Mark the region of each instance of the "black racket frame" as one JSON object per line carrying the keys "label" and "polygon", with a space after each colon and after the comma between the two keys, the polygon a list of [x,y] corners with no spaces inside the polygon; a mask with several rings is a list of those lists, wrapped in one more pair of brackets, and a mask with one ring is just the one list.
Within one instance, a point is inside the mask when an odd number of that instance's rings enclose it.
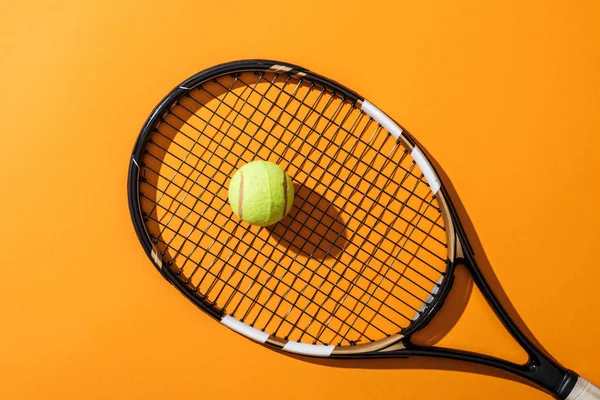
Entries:
{"label": "black racket frame", "polygon": [[[563,367],[549,355],[539,349],[521,331],[499,301],[476,264],[473,251],[446,190],[442,185],[441,189],[445,197],[457,236],[457,242],[462,247],[464,256],[447,263],[447,269],[440,291],[431,304],[426,312],[407,328],[402,339],[403,349],[347,355],[330,355],[337,358],[405,358],[418,356],[451,359],[489,366],[515,375],[528,381],[559,399],[565,399],[574,387],[578,377],[576,373]],[[421,346],[411,343],[411,336],[424,327],[442,306],[453,284],[455,265],[462,264],[468,268],[475,283],[509,333],[529,355],[528,362],[521,365],[498,358],[477,353],[433,346]],[[143,126],[132,153],[128,175],[128,195],[130,214],[139,240],[147,255],[164,278],[201,309],[219,321],[225,313],[198,295],[191,286],[186,284],[166,265],[154,261],[152,240],[146,230],[143,216],[139,201],[139,182],[144,179],[139,174],[139,165],[152,132],[175,101],[199,84],[226,74],[233,74],[245,71],[273,71],[272,66],[282,66],[287,69],[281,73],[293,75],[302,72],[302,78],[332,90],[352,102],[363,102],[364,98],[340,84],[296,65],[277,61],[255,59],[236,61],[218,65],[198,73],[183,82],[171,91],[154,109]],[[414,145],[414,140],[408,133],[404,132],[405,137]]]}

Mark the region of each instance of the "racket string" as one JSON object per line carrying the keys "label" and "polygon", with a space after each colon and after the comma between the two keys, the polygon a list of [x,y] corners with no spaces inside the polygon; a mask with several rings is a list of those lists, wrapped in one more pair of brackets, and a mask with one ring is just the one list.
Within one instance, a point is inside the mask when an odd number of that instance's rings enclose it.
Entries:
{"label": "racket string", "polygon": [[[420,288],[426,293],[430,293],[430,291],[424,288],[417,283],[413,281],[412,283]],[[172,211],[169,210],[163,206],[157,203],[158,207],[162,208],[167,212],[171,213]],[[163,176],[159,174],[156,171],[151,168],[146,167],[148,170],[158,175],[159,176]],[[150,186],[154,189],[158,191],[162,190],[148,183],[145,183]],[[183,267],[180,267],[176,272],[179,274],[183,271]],[[377,258],[374,256],[372,257],[376,258],[380,263],[384,263],[386,261]],[[358,274],[359,272],[349,267],[350,270]],[[211,234],[205,234],[210,237],[214,240],[216,240],[216,238],[211,236],[209,235]],[[206,203],[202,204],[210,208],[210,204]],[[394,255],[388,253],[388,259]],[[177,200],[176,199],[167,194],[167,196],[173,199],[173,200]],[[251,236],[255,239],[256,239],[259,237],[255,235]],[[194,246],[196,246],[200,244],[194,241]],[[295,217],[291,217],[294,221],[300,222],[295,219]],[[196,212],[199,217],[202,217],[202,214],[199,214]],[[277,248],[276,247],[272,247],[272,251],[273,251]],[[418,299],[421,300],[424,300],[419,297],[414,296]],[[190,256],[188,256],[184,256],[186,257],[186,262],[189,257]],[[220,243],[224,246],[226,246],[226,244],[224,243]],[[165,250],[161,252],[164,256]],[[430,279],[425,276],[423,276],[424,278],[428,279]],[[359,235],[361,234],[357,234],[359,237],[364,238]],[[253,233],[249,230],[246,231],[251,233]],[[156,222],[160,222],[162,221],[156,220]],[[432,283],[436,283],[432,280],[431,281]],[[303,237],[303,239],[308,239],[305,237]],[[247,260],[250,261],[256,261],[254,260]],[[188,276],[188,281],[191,276],[191,274],[189,278]],[[172,229],[168,227],[167,227],[167,229]],[[182,236],[184,238],[188,240],[190,239],[188,239]],[[209,248],[206,250],[210,250],[210,246]],[[409,280],[411,279],[409,278],[405,278]],[[229,303],[225,303],[226,306]],[[345,279],[346,278],[342,276],[342,278],[344,278]],[[319,277],[323,277],[321,276],[319,275]],[[210,222],[214,222],[214,219],[213,221]],[[224,208],[224,206],[221,207]],[[319,235],[318,232],[317,235]],[[173,261],[172,259],[171,262]],[[197,263],[200,264],[202,263]]]}
{"label": "racket string", "polygon": [[[397,258],[392,258],[391,264],[382,264],[381,268],[384,268],[384,266],[389,265],[384,273],[382,274],[380,279],[374,289],[370,290],[371,283],[369,283],[369,286],[365,292],[365,294],[368,293],[368,299],[364,303],[361,310],[354,314],[356,315],[360,315],[373,297],[373,294],[377,292],[380,287],[381,283],[385,277],[386,278],[388,271],[393,268],[393,264]],[[380,300],[382,304],[386,301],[389,294],[386,293],[384,299]],[[420,178],[415,186],[415,190],[423,181]],[[432,194],[431,200],[426,207],[428,208],[431,204],[435,198]],[[398,251],[398,253],[403,250],[405,243],[406,245],[406,239],[405,242]],[[418,315],[420,312],[420,310],[412,308]],[[348,329],[344,337],[350,333]],[[356,321],[356,318],[352,324],[353,326]],[[416,251],[420,250],[418,247]],[[407,224],[407,230],[409,227]],[[317,337],[321,337],[318,334]]]}
{"label": "racket string", "polygon": [[[428,252],[432,255],[443,261],[444,259],[431,251],[427,249]],[[353,202],[349,199],[345,200],[350,203],[357,207],[361,206]],[[423,233],[428,234],[423,229],[417,226],[415,227],[420,230]],[[421,259],[418,259],[421,261],[425,263],[429,266],[433,268],[433,266],[432,266]],[[364,214],[368,215],[370,210],[366,210],[362,209],[366,213]],[[442,242],[433,236],[430,237],[434,238],[437,242]],[[404,190],[408,190],[401,185],[400,184],[399,188],[403,188]],[[416,242],[409,237],[408,239],[412,241],[416,244]],[[370,198],[370,200],[377,201],[377,199]],[[333,163],[333,159],[330,159],[330,164]],[[411,222],[404,219],[405,222],[409,223]],[[411,172],[406,169],[402,168],[405,171]],[[410,253],[413,257],[415,254]],[[406,202],[402,205],[406,206]],[[381,222],[382,221],[378,218],[379,222]],[[324,171],[328,169],[326,168],[325,167]],[[437,272],[442,272],[438,270],[437,270]],[[412,173],[410,175],[414,176]],[[310,176],[310,174],[307,175]],[[313,148],[314,150],[314,145]],[[337,147],[340,148],[342,147]],[[419,210],[414,210],[417,211]],[[401,213],[400,216],[402,215]]]}
{"label": "racket string", "polygon": [[[179,159],[179,161],[184,162],[178,156],[174,154],[169,152],[168,150],[153,142],[150,142],[159,148],[166,153],[174,157]],[[431,239],[435,241],[441,245],[446,246],[446,244],[439,239],[434,236],[430,236]],[[359,205],[350,198],[345,200],[351,205],[355,207],[359,208]],[[430,254],[441,260],[444,259],[432,251],[428,250]],[[420,231],[424,234],[429,234],[427,232],[418,226],[415,226],[416,229]],[[379,216],[373,215],[372,217],[378,220],[379,223],[384,223]],[[376,200],[367,194],[364,194],[366,198],[372,201]],[[407,223],[411,222],[407,220],[400,214],[400,219]],[[158,130],[157,133],[170,140],[168,137]],[[232,169],[236,168],[234,165],[229,163],[225,161]],[[176,142],[171,142],[178,147],[183,147]],[[167,122],[164,122],[172,128],[177,129]],[[399,189],[407,190],[402,186],[398,186],[398,190]],[[407,207],[412,211],[417,211],[411,207]],[[329,174],[328,170],[324,169],[324,173]],[[209,140],[213,141],[218,144],[219,143],[209,138]],[[186,164],[192,168],[194,167],[190,164]],[[394,195],[398,195],[397,190]],[[367,210],[361,209],[362,212]],[[393,226],[392,228],[394,231],[395,229]],[[206,148],[201,145],[200,147]],[[151,153],[150,156],[154,157]],[[439,227],[439,224],[435,225]],[[396,233],[400,233],[397,230]],[[179,132],[183,134],[185,133]]]}
{"label": "racket string", "polygon": [[[369,144],[365,142],[359,137],[357,139],[363,144],[365,145],[375,152],[379,151],[374,148],[369,146]],[[204,91],[210,95],[215,99],[219,98],[205,88],[201,87],[199,89]],[[349,135],[352,135],[352,132],[341,127],[339,128]],[[285,110],[284,111],[289,117],[295,118],[294,116]],[[271,119],[275,123],[277,124],[277,121],[272,118],[272,117],[265,114],[266,117]],[[302,145],[313,146],[310,144],[302,141]],[[322,117],[328,122],[333,122],[326,117]],[[313,107],[308,107],[308,111],[314,111]],[[355,160],[359,163],[364,163],[362,160],[359,159]],[[419,177],[411,174],[413,178],[418,179]],[[281,106],[276,104],[274,106],[281,109]],[[439,228],[444,229],[443,225],[438,225]],[[328,138],[323,136],[323,140],[329,140]],[[304,121],[297,120],[302,125]],[[424,201],[426,200],[420,197],[420,200]],[[341,165],[342,168],[347,168],[343,165]],[[304,105],[301,101],[299,105]],[[341,151],[345,151],[344,149],[340,148]],[[296,154],[299,154],[300,148]],[[235,97],[239,95],[234,94]],[[294,98],[292,99],[298,101],[298,100]],[[265,131],[266,134],[270,133]],[[241,79],[240,82],[244,82]],[[334,99],[333,95],[331,98]],[[365,164],[364,166],[369,167]],[[410,194],[410,192],[407,193]],[[202,103],[197,103],[200,104]],[[434,221],[429,221],[432,222]]]}
{"label": "racket string", "polygon": [[[208,268],[203,268],[204,271],[208,274],[214,277],[218,276]],[[162,242],[168,248],[168,244],[161,239],[157,238],[156,240],[155,238],[155,243]],[[228,247],[225,243],[221,243],[223,246],[223,248],[229,248],[230,250],[235,251],[235,248],[231,249],[233,248]],[[156,219],[151,216],[146,217],[150,219],[151,219],[158,223],[160,223],[160,221]],[[184,281],[186,284],[190,283],[191,277],[191,276]],[[184,255],[183,257],[186,258],[186,262],[189,261],[193,262],[189,257]],[[243,257],[243,258],[251,264],[253,260]],[[195,292],[199,289],[199,285],[197,285],[193,288]],[[291,288],[290,289],[294,290],[297,294],[301,294],[297,289]],[[177,232],[171,229],[172,228],[167,227],[167,229],[173,231],[171,232],[175,233]],[[228,281],[224,281],[229,286],[233,287]],[[310,283],[302,278],[300,278],[303,282],[308,283]],[[246,273],[242,273],[246,277],[251,277]],[[180,273],[181,273],[182,269],[180,269],[175,272]],[[217,238],[211,237],[214,241],[217,241]],[[164,250],[160,253],[163,254],[167,252]],[[236,265],[230,264],[230,266],[235,267],[236,267]],[[289,302],[291,301],[284,299],[283,298],[284,301]],[[200,266],[201,266],[201,263],[196,263]],[[247,232],[251,232],[248,229]],[[227,260],[223,260],[226,262],[227,264]],[[159,207],[163,207],[161,206],[159,205]],[[253,237],[257,238],[256,236]],[[273,294],[277,295],[276,293]],[[240,226],[239,223],[238,226]],[[255,280],[254,277],[253,280]],[[390,322],[392,322],[391,319]],[[394,311],[396,310],[391,310]]]}
{"label": "racket string", "polygon": [[[237,76],[231,81],[217,79],[211,87],[224,90],[222,96],[202,85],[187,94],[184,100],[190,99],[204,113],[195,113],[185,101],[178,101],[162,121],[163,126],[175,132],[175,137],[157,128],[155,133],[169,142],[160,146],[160,140],[149,142],[146,154],[158,162],[166,156],[179,161],[179,166],[165,165],[175,171],[170,180],[157,169],[144,166],[167,186],[149,184],[158,195],[148,215],[161,228],[157,236],[164,247],[160,254],[174,253],[171,262],[175,265],[179,256],[184,261],[175,267],[183,277],[183,268],[188,262],[195,267],[184,281],[194,284],[194,290],[207,298],[214,290],[213,303],[225,296],[224,310],[233,304],[236,313],[243,306],[242,321],[248,318],[253,326],[260,321],[264,331],[278,318],[279,327],[288,324],[288,336],[298,329],[295,341],[305,336],[318,343],[329,343],[335,336],[348,343],[377,339],[367,334],[372,329],[386,336],[393,332],[374,323],[375,316],[383,314],[387,325],[401,329],[413,320],[401,313],[404,322],[398,322],[386,300],[405,301],[392,290],[398,287],[423,304],[424,300],[413,291],[420,290],[428,296],[431,291],[393,266],[396,261],[431,283],[437,284],[437,280],[414,264],[414,260],[441,273],[429,259],[445,260],[441,251],[424,244],[430,242],[446,247],[443,235],[432,230],[444,230],[437,204],[414,189],[407,189],[403,181],[392,187],[393,195],[384,190],[396,173],[385,175],[381,166],[374,177],[366,175],[377,164],[396,163],[408,178],[427,185],[419,171],[414,171],[414,162],[406,166],[394,156],[395,150],[384,154],[379,150],[376,133],[369,139],[364,138],[364,129],[372,122],[347,124],[346,119],[358,112],[357,119],[365,117],[353,105],[313,84],[307,85],[286,75],[282,84],[275,75],[266,80],[262,74],[252,85]],[[238,167],[241,160],[249,161],[256,157],[271,159],[297,169],[303,185],[313,183],[326,189],[322,196],[331,202],[321,213],[320,218],[292,216],[275,244],[239,223],[231,228],[226,239],[211,229],[223,219],[231,216],[218,193],[227,193],[226,180],[216,178]],[[337,242],[344,232],[339,231],[328,237],[307,224],[313,220],[330,230],[336,222],[326,213],[335,205],[343,215],[349,216],[350,236],[341,246]],[[310,243],[313,249],[308,258],[314,264],[314,251],[319,250],[329,258],[334,250],[350,258],[339,257],[331,263],[310,266],[308,262],[298,270],[294,265],[301,263],[299,257]],[[412,214],[396,213],[403,226],[384,221],[383,212],[398,203]],[[362,249],[352,253],[348,248],[367,241],[373,250],[366,260],[357,258]],[[390,232],[404,240],[393,253],[382,245]],[[240,152],[222,142],[237,135],[235,142],[243,138],[249,147]],[[358,179],[358,183],[339,183],[341,170]],[[184,166],[192,171],[179,186],[175,181]],[[318,207],[306,194],[298,208],[310,205],[316,211]],[[384,233],[363,229],[369,223],[383,226]],[[205,200],[202,193],[208,193],[206,181],[212,185],[213,199]],[[179,125],[197,131],[198,139],[193,138]],[[289,241],[284,238],[296,222],[295,235]],[[183,197],[166,193],[173,189],[184,191]],[[187,255],[182,253],[188,242],[195,245]],[[317,101],[307,104],[308,98],[320,91]],[[406,303],[409,310],[418,311],[417,303]],[[186,147],[177,135],[187,138],[192,145]],[[172,151],[171,144],[189,154],[182,157],[180,151]],[[306,122],[314,112],[317,116],[307,128]],[[382,215],[373,215],[375,206],[383,209]],[[399,280],[408,281],[410,288],[397,284]],[[408,261],[398,256],[399,252],[408,253]],[[200,279],[193,279],[199,270],[205,271]],[[368,269],[374,277],[360,277]],[[197,185],[202,194],[190,194]],[[206,93],[210,99],[210,106],[200,93]],[[161,205],[166,199],[179,204]],[[294,276],[292,283],[285,281],[286,275]],[[380,203],[384,194],[389,198],[388,203]],[[296,238],[305,240],[296,249]],[[373,152],[374,156],[367,160],[365,152]],[[209,165],[215,171],[211,174],[205,172]],[[386,267],[382,257],[393,262]],[[259,132],[272,141],[261,140]],[[162,240],[168,230],[174,234]],[[304,269],[310,270],[308,275],[300,275]],[[249,263],[244,271],[241,260]],[[336,264],[343,264],[343,270],[336,269]],[[196,161],[190,159],[190,153],[195,153]],[[196,211],[199,205],[206,208],[201,212]],[[422,252],[429,256],[423,258],[416,254]],[[398,191],[409,193],[399,198]],[[352,266],[360,261],[359,271]],[[393,270],[398,278],[388,277]],[[279,310],[285,302],[289,309]],[[306,115],[299,114],[301,109],[307,109]],[[355,140],[348,151],[349,139]],[[297,255],[288,255],[293,247]],[[343,309],[348,315],[336,315]],[[335,320],[338,327],[328,327]],[[362,218],[354,216],[360,209]],[[378,128],[383,137],[388,133]],[[316,142],[308,138],[316,134]],[[351,285],[345,289],[340,282]],[[384,282],[393,289],[383,288]],[[419,201],[407,203],[413,197]],[[302,233],[308,228],[308,238]],[[359,292],[349,292],[359,286]],[[285,286],[285,294],[278,289]],[[345,305],[352,298],[353,304]]]}
{"label": "racket string", "polygon": [[[437,257],[441,260],[445,260],[436,254],[428,250],[426,251],[428,251],[433,255]],[[405,171],[411,175],[414,176],[410,171],[411,170],[404,169],[404,171]],[[312,107],[309,107],[309,110],[315,110],[314,106],[310,106]],[[367,215],[368,213],[369,215],[370,210],[365,210]],[[332,158],[330,161],[330,165],[333,161],[333,160]],[[402,186],[398,186],[405,189],[405,190],[407,189]],[[413,193],[414,195],[414,191],[409,193],[412,195]],[[341,150],[341,146],[337,148]],[[308,176],[312,175],[309,172]],[[413,240],[409,237],[408,238],[409,240]],[[442,271],[436,270],[437,272],[441,272]],[[411,253],[412,256],[416,256],[415,255]],[[421,261],[425,263],[425,261],[421,260],[419,261]],[[432,267],[432,268],[434,267],[428,264],[426,264]],[[350,131],[346,131],[351,133],[353,133]],[[404,206],[406,206],[406,203],[404,203]],[[327,170],[327,168],[326,168],[323,170]],[[356,203],[354,203],[352,204],[356,205]],[[350,135],[347,137],[351,137]],[[304,121],[301,122],[304,123]],[[325,154],[323,153],[322,153],[320,154]],[[390,161],[388,160],[387,160],[385,161]],[[356,172],[354,171],[353,171],[351,172]],[[422,200],[425,201],[425,199]],[[424,232],[422,233],[427,233],[425,232]],[[313,148],[314,150],[314,145]],[[376,198],[375,201],[377,200]],[[330,119],[329,121],[331,121]],[[373,200],[372,198],[371,200]],[[408,222],[407,220],[406,222]],[[434,220],[433,222],[435,222]],[[360,160],[360,157],[359,158]],[[306,158],[305,159],[306,161]]]}
{"label": "racket string", "polygon": [[[311,134],[313,132],[314,128],[322,116],[324,111],[330,106],[333,101],[333,97],[330,97],[327,103],[319,114],[310,130]],[[317,222],[317,224],[323,224],[323,218],[328,214],[326,214],[329,209],[332,205],[331,202],[324,211],[323,209],[321,218]],[[272,296],[272,293],[277,290],[282,280],[277,281],[275,287],[271,292],[269,296],[266,301],[268,302]],[[334,116],[340,112],[343,103],[339,102],[334,112]],[[319,238],[317,243],[315,243],[315,248],[319,248],[325,237],[324,235]],[[314,166],[320,161],[321,157],[313,164],[313,168],[305,174],[306,176],[310,176],[314,170]],[[293,286],[297,278],[303,271],[305,267],[302,267],[290,285]],[[301,162],[298,168],[302,169],[310,153],[309,153]],[[271,275],[274,275],[276,270],[279,266],[280,262],[276,262],[273,268]],[[309,197],[308,195],[302,202],[299,206],[300,210],[305,205]],[[254,299],[252,306],[255,304],[261,293],[259,290]],[[297,254],[295,258],[297,258],[303,248],[309,241],[305,241]],[[310,110],[314,110],[314,105],[316,105],[323,96],[319,96],[315,101],[313,106]],[[341,235],[342,231],[338,232],[338,233],[336,238],[331,240],[332,244],[336,242],[337,238]],[[321,285],[317,287],[313,295],[321,291]],[[344,117],[342,121],[345,121],[350,114],[350,109]],[[301,222],[301,227],[305,227],[308,220],[307,218],[302,224]],[[327,256],[331,250],[332,246],[331,245],[324,255]],[[272,332],[276,335],[278,331],[281,325],[280,325]],[[262,311],[262,310],[256,314],[255,321],[258,319]],[[289,249],[290,244],[293,243],[293,239],[288,242],[287,249]],[[283,273],[281,278],[283,279],[289,270]],[[281,304],[281,299],[276,306],[276,308],[279,308]],[[309,283],[314,275],[314,270],[312,275],[308,279]],[[297,307],[297,298],[292,307]],[[285,298],[289,292],[289,288],[283,296]],[[313,302],[312,297],[307,304],[308,305]],[[286,231],[289,230],[291,225],[286,226]],[[310,115],[310,111],[305,117],[305,120]],[[287,316],[291,311],[291,307],[286,314]],[[300,291],[305,292],[306,286]],[[293,158],[289,162],[293,164],[294,160]],[[250,308],[247,309],[246,314],[250,312]],[[293,135],[297,136],[298,132]],[[332,220],[332,224],[336,221]],[[321,282],[325,282],[326,278]],[[303,185],[307,182],[302,182]],[[285,148],[288,149],[289,145]],[[268,323],[268,319],[267,321],[266,326]]]}
{"label": "racket string", "polygon": [[[367,262],[363,263],[362,270],[360,270],[351,284],[346,290],[346,294],[338,301],[334,301],[334,310],[329,312],[333,316],[346,299],[348,294],[356,285],[357,280],[363,275],[364,270],[369,264],[370,257]],[[325,302],[331,298],[331,292],[339,285],[340,277],[333,283],[332,287],[316,310],[312,315],[306,327],[303,331],[304,332],[309,328],[323,308]],[[365,219],[361,220],[359,226],[355,229],[348,241],[352,241],[356,232],[360,230],[360,227],[364,225],[367,217],[371,212],[377,203],[373,202],[365,215]],[[305,313],[308,306],[303,310],[303,313],[299,315],[296,322],[292,324],[292,327],[287,336],[289,336],[298,324],[298,322],[304,313]],[[378,126],[368,142],[369,145],[381,130],[379,126]],[[360,181],[359,181],[347,198],[351,198],[355,193],[360,185]],[[369,123],[365,124],[363,131],[359,136],[362,136],[369,126],[372,121],[369,121]],[[374,179],[366,190],[369,190],[378,179]],[[361,154],[357,158],[362,159],[365,155],[366,147]],[[369,165],[371,167],[377,156],[377,154],[375,154]],[[332,269],[330,269],[322,283],[328,279]],[[340,276],[344,276],[348,267],[347,264]],[[400,301],[408,306],[408,307],[413,308],[410,304],[400,299]],[[390,153],[394,153],[398,147],[394,145]],[[363,240],[368,240],[368,236],[370,236],[373,231],[372,230],[368,232],[367,237]],[[347,161],[347,157],[343,160],[340,163],[343,164]],[[311,303],[314,302],[315,293],[311,299]],[[365,113],[360,113],[359,118],[363,117]],[[353,154],[354,147],[348,152]],[[347,135],[347,137],[354,137],[357,135]],[[344,208],[345,204],[343,202],[340,208]],[[331,319],[328,319],[325,325],[329,323]],[[343,142],[340,147],[345,146]],[[405,318],[410,319],[403,314],[402,314]],[[350,132],[354,131],[351,127]],[[302,334],[299,339],[300,341],[302,338]],[[360,202],[364,201],[363,197]],[[352,171],[356,174],[356,170]],[[378,171],[378,175],[382,172]],[[378,193],[381,195],[382,191]],[[340,261],[337,259],[336,263]],[[379,197],[375,200],[378,201]],[[361,177],[362,180],[365,177]],[[364,328],[368,328],[368,325]]]}
{"label": "racket string", "polygon": [[[355,311],[355,315],[360,315],[363,310],[367,306],[375,291],[371,291],[369,290],[373,281],[370,281],[367,286],[366,290],[364,292],[361,297],[370,292],[369,298],[363,305],[362,309],[357,313]],[[357,276],[361,276],[365,269],[370,266],[370,263],[375,252],[372,252],[368,259],[364,263],[362,269]],[[376,249],[379,249],[385,237],[389,232],[389,227],[394,224],[393,222],[388,226],[388,230],[382,235],[380,240],[377,244]],[[407,154],[409,153],[405,150],[398,163],[400,165],[405,158]],[[344,296],[341,300],[336,306],[338,308],[342,306],[347,296]],[[385,274],[381,274],[381,269],[377,273],[381,276],[380,281],[387,277]],[[340,334],[341,338],[345,339],[349,333],[347,330],[345,334]],[[358,342],[362,336],[358,336],[360,337],[353,339],[353,342]],[[321,330],[317,335],[317,337],[321,337],[320,336],[325,330]],[[415,296],[409,291],[405,291],[415,297],[421,301],[423,300]],[[398,146],[394,146],[391,152],[395,152]],[[409,305],[409,307],[415,311],[417,311],[415,308]],[[326,326],[331,322],[331,319],[328,319]],[[359,302],[357,302],[354,307],[359,306]],[[381,268],[385,265],[385,263],[381,263]],[[337,311],[338,310],[333,310],[332,315]],[[401,279],[405,274],[400,274]],[[356,279],[353,283],[353,285],[356,285]],[[382,300],[379,304],[385,304]],[[380,130],[379,125],[376,132]],[[364,224],[365,222],[363,219],[362,223]],[[376,286],[378,287],[381,285],[379,284]],[[373,231],[368,232],[372,233]],[[404,303],[408,305],[407,303],[403,302]],[[356,319],[353,321],[356,322]],[[381,195],[381,191],[379,194]],[[400,214],[395,214],[398,215]]]}
{"label": "racket string", "polygon": [[[242,318],[243,319],[244,319],[246,315],[250,310],[250,308],[248,308],[248,309]],[[235,313],[236,311],[236,309],[234,309],[232,313]],[[314,107],[312,107],[310,108],[314,110]],[[257,297],[260,293],[260,291],[258,295],[257,293]],[[407,318],[408,320],[408,317],[404,317]],[[349,135],[349,137],[350,137],[350,136]],[[310,175],[310,174],[309,173],[309,175]],[[264,288],[264,285],[263,286]],[[209,291],[210,291],[210,290],[209,289]],[[207,294],[208,294],[208,293],[207,292]],[[311,298],[311,300],[312,300],[312,299]]]}
{"label": "racket string", "polygon": [[[203,133],[201,130],[198,130],[198,137],[194,140],[191,148],[187,150],[187,151],[183,159],[183,161],[177,169],[175,169],[175,173],[174,173],[172,178],[168,181],[167,187],[165,188],[165,192],[168,188],[170,184],[171,185],[177,175],[178,175],[181,168],[184,164],[183,163],[192,153],[193,149],[198,142]],[[219,104],[217,108],[224,102],[226,96],[223,97],[223,98],[219,100]],[[159,203],[162,198],[162,194],[161,197],[158,199]],[[212,117],[217,113],[213,113],[211,117],[212,120]],[[210,122],[210,119],[207,123],[207,126]],[[153,210],[149,211],[152,212]]]}
{"label": "racket string", "polygon": [[[324,136],[322,136],[322,140],[328,141],[331,144],[337,147],[341,151],[347,152],[342,147],[334,143],[328,138]],[[428,216],[424,216],[424,218],[428,219],[430,223],[431,222],[434,223],[437,227],[443,230],[445,230],[444,229],[443,225],[437,224],[434,220],[430,220]],[[302,145],[310,146],[311,150],[315,150],[319,151],[321,150],[316,149],[314,145],[307,143],[303,141]],[[202,90],[209,94],[215,98],[219,98],[212,94],[211,92],[204,88],[199,88],[199,90]],[[349,170],[346,166],[342,164],[338,164],[342,168],[346,170],[348,172],[352,172],[352,170]],[[407,192],[408,195],[411,195],[411,192],[401,185],[400,188]],[[409,205],[407,205],[408,209],[409,209],[414,212],[419,212]],[[342,130],[350,136],[352,133],[347,130],[343,129]],[[193,95],[190,95],[192,99],[199,103],[198,104],[198,105],[202,104],[197,100],[195,99]],[[433,239],[437,241],[441,244],[444,245],[446,244],[436,238]],[[369,145],[360,138],[357,139],[363,143],[361,144]],[[410,174],[411,176],[417,179],[419,179],[419,177],[411,173]],[[426,201],[426,199],[422,198],[420,198],[417,194],[417,198],[422,201]],[[186,111],[190,112],[190,113],[195,115],[192,111],[186,108]],[[355,161],[364,163],[362,160],[358,159]],[[299,138],[296,134],[295,132],[288,132],[294,134],[295,136]],[[299,121],[302,125],[304,122],[303,120],[299,120]],[[405,167],[400,167],[406,172],[410,172],[403,168]],[[265,131],[264,131],[267,135],[271,132]],[[232,167],[237,168],[237,166],[232,165]],[[282,155],[279,159],[283,159]],[[393,161],[391,160],[383,160],[386,161]],[[254,123],[258,128],[259,126]],[[371,147],[372,151],[373,150],[375,149]],[[310,106],[309,109],[313,109]],[[277,123],[277,121],[273,120],[273,121]],[[281,126],[285,129],[287,128],[285,127]],[[338,163],[338,162],[334,160],[334,162]],[[225,107],[231,107],[229,106],[225,105],[227,106]],[[201,119],[203,118],[199,117],[197,117]],[[368,167],[367,163],[365,165]],[[438,209],[438,211],[442,211],[440,210]],[[368,194],[365,195],[368,196]],[[372,197],[371,200],[373,200]]]}

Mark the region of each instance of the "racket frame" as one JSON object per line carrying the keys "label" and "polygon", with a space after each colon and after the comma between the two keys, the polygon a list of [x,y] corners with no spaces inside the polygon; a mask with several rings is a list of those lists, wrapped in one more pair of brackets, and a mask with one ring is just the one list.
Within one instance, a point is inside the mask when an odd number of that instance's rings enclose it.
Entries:
{"label": "racket frame", "polygon": [[[520,330],[498,299],[475,262],[474,253],[445,187],[440,180],[440,188],[435,195],[442,204],[443,216],[446,226],[451,226],[448,242],[450,256],[440,289],[429,305],[427,312],[415,320],[404,333],[371,343],[336,348],[328,354],[313,353],[304,355],[326,355],[332,358],[361,358],[365,359],[382,358],[405,358],[417,356],[456,360],[489,366],[515,375],[528,381],[560,399],[565,399],[573,389],[579,377],[576,373],[563,367],[549,355],[539,349]],[[518,364],[495,357],[467,351],[440,347],[415,345],[410,340],[413,334],[425,327],[443,305],[453,285],[455,268],[460,263],[467,267],[475,283],[508,332],[528,354],[529,360],[524,364]],[[247,71],[279,72],[306,79],[333,90],[347,99],[357,103],[358,108],[366,100],[353,91],[333,81],[295,65],[276,61],[256,59],[230,62],[213,67],[198,73],[177,86],[155,107],[142,128],[133,151],[128,174],[128,198],[131,217],[139,240],[147,255],[163,277],[203,311],[220,321],[227,315],[197,294],[191,285],[185,283],[167,266],[158,253],[144,224],[144,218],[139,201],[139,185],[144,179],[140,174],[140,163],[148,139],[167,111],[178,98],[201,83],[222,75]],[[400,128],[402,134],[398,137],[410,151],[418,144],[407,132]],[[262,345],[281,351],[286,343],[279,339],[270,337]],[[439,179],[434,167],[430,165],[435,175]],[[389,121],[393,121],[382,112]]]}

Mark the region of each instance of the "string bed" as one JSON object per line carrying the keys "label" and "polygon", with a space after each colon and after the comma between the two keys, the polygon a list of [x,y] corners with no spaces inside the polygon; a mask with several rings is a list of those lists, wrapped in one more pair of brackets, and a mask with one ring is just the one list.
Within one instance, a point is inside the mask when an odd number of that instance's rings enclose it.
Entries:
{"label": "string bed", "polygon": [[[245,72],[212,79],[190,90],[173,104],[149,137],[140,166],[140,203],[146,228],[163,262],[194,293],[217,310],[282,339],[317,344],[350,345],[378,340],[403,331],[420,315],[446,268],[448,250],[443,218],[437,200],[403,142],[394,138],[351,101],[310,80],[268,72]],[[227,200],[229,179],[239,167],[258,158],[279,164],[293,178],[296,196],[291,212],[284,220],[268,228],[252,226],[240,221],[232,212]]]}

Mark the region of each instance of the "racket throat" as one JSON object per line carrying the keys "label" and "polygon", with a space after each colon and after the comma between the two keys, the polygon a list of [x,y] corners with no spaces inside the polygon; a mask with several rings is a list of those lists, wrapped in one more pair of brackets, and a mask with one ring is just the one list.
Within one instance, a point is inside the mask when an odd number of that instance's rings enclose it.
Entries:
{"label": "racket throat", "polygon": [[[433,347],[414,345],[408,340],[404,340],[404,350],[399,351],[399,355],[412,357],[414,356],[456,360],[472,364],[471,373],[482,373],[480,366],[484,365],[517,377],[522,383],[531,384],[547,392],[558,399],[566,399],[568,395],[573,389],[578,378],[577,374],[562,367],[548,357],[541,355],[522,365],[491,356],[483,355],[467,351],[438,347]],[[511,379],[506,376],[491,374],[496,376]],[[386,356],[393,356],[389,352]]]}

